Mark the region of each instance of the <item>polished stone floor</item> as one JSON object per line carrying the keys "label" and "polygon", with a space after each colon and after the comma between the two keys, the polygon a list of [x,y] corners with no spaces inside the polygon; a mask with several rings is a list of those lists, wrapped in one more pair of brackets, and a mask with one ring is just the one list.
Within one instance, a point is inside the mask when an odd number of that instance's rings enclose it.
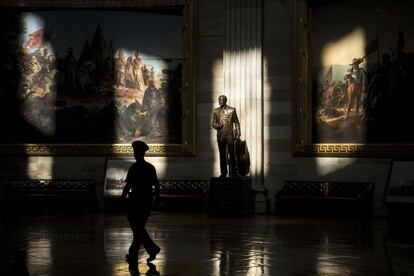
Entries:
{"label": "polished stone floor", "polygon": [[408,224],[392,224],[380,219],[365,221],[313,218],[283,218],[270,215],[258,215],[242,218],[210,218],[206,214],[192,213],[156,213],[151,217],[147,227],[154,240],[163,248],[151,267],[147,266],[146,261],[147,255],[141,250],[138,269],[129,271],[128,264],[123,260],[132,236],[125,217],[121,214],[99,214],[86,214],[35,215],[23,217],[2,216],[0,229],[1,239],[0,248],[1,252],[0,275],[4,275],[10,266],[13,253],[22,248],[27,250],[27,267],[31,275],[77,275],[98,276],[145,275],[414,275],[414,227]]}

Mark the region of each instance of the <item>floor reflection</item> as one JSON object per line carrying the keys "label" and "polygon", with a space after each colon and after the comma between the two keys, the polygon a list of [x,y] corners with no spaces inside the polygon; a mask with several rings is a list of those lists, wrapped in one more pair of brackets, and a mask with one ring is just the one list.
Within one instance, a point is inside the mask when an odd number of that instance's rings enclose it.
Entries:
{"label": "floor reflection", "polygon": [[388,224],[383,220],[363,221],[284,218],[261,215],[243,218],[209,218],[204,214],[156,214],[151,217],[148,226],[148,231],[163,250],[152,263],[147,266],[145,250],[141,249],[138,266],[130,266],[124,259],[132,238],[128,223],[123,214],[97,214],[93,215],[71,215],[37,216],[18,218],[1,218],[0,232],[2,236],[1,249],[0,275],[4,275],[10,266],[14,255],[20,248],[27,251],[27,267],[32,275],[98,275],[102,276],[143,275],[405,275],[414,274],[414,248],[413,227],[406,224]]}

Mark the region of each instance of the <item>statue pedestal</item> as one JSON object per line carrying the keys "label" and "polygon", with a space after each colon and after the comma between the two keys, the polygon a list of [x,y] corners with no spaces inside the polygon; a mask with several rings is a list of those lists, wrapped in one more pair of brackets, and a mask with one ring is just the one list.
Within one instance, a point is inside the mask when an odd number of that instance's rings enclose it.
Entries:
{"label": "statue pedestal", "polygon": [[224,178],[212,177],[209,184],[208,203],[208,212],[209,216],[239,216],[253,213],[252,182],[251,177],[234,177]]}

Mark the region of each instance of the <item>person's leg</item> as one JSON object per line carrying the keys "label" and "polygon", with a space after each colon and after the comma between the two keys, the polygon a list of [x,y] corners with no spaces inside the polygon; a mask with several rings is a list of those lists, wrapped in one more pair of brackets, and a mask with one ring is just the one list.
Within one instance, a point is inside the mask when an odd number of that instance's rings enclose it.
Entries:
{"label": "person's leg", "polygon": [[356,97],[356,106],[355,111],[357,112],[354,112],[358,115],[360,112],[360,107],[362,107],[361,100],[361,91],[359,90],[357,90],[355,94],[356,94],[355,99]]}
{"label": "person's leg", "polygon": [[159,253],[161,249],[150,237],[148,233],[144,227],[142,237],[142,243],[149,256],[150,257],[146,260],[149,262],[155,259],[157,254]]}
{"label": "person's leg", "polygon": [[353,84],[349,84],[348,91],[348,101],[346,109],[346,117],[347,119],[349,115],[352,108],[354,97],[354,88],[355,88]]}
{"label": "person's leg", "polygon": [[160,252],[161,248],[153,241],[148,233],[145,228],[145,225],[148,219],[150,214],[142,214],[142,219],[143,225],[142,223],[142,228],[139,229],[139,234],[140,240],[143,246],[149,255],[149,258],[146,260],[149,262],[155,259],[156,255]]}
{"label": "person's leg", "polygon": [[135,261],[138,259],[139,249],[142,243],[141,232],[143,231],[141,230],[144,226],[146,224],[142,222],[140,217],[135,214],[130,213],[129,212],[127,216],[130,224],[131,229],[133,233],[133,240],[131,244],[129,249],[129,253],[127,256],[128,261]]}

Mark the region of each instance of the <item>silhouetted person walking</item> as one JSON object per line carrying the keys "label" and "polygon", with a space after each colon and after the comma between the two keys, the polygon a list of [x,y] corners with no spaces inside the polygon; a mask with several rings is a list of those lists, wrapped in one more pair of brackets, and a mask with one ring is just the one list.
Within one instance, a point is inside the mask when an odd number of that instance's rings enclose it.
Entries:
{"label": "silhouetted person walking", "polygon": [[155,187],[155,198],[154,205],[157,206],[159,201],[159,185],[158,180],[154,166],[144,160],[145,153],[149,148],[147,144],[141,141],[134,141],[132,144],[136,161],[129,169],[126,179],[126,184],[122,193],[122,198],[124,199],[128,196],[127,217],[133,232],[133,240],[129,250],[129,254],[126,255],[126,260],[130,263],[137,262],[139,250],[141,243],[149,255],[147,262],[151,262],[161,250],[160,247],[153,242],[145,228],[145,225],[150,215],[153,204],[153,197],[152,188]]}

